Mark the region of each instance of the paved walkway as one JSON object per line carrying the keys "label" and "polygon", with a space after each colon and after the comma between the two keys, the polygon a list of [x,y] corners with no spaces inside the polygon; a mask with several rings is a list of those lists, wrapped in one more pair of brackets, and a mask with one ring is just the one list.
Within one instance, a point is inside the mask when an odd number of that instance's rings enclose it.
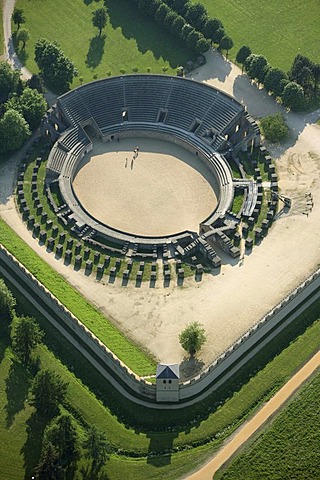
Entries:
{"label": "paved walkway", "polygon": [[199,470],[193,474],[185,478],[185,480],[212,480],[213,476],[218,470],[222,466],[236,453],[241,446],[250,439],[252,435],[256,433],[292,396],[310,377],[320,366],[320,350],[278,391],[275,396],[270,399],[254,416],[251,420],[237,430],[237,431],[225,445],[215,454],[214,458],[205,465]]}

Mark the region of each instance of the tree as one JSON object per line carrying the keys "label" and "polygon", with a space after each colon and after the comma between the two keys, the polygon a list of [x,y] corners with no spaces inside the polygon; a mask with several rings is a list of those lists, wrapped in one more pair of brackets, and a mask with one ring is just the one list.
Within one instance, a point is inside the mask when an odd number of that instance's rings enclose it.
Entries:
{"label": "tree", "polygon": [[176,36],[181,36],[182,29],[185,24],[185,22],[184,18],[178,15],[173,22],[171,28],[171,33]]}
{"label": "tree", "polygon": [[36,74],[33,74],[30,79],[27,80],[26,85],[30,88],[36,90],[40,93],[42,93],[43,89],[42,79],[41,79],[40,75]]}
{"label": "tree", "polygon": [[[154,18],[155,13],[161,4],[162,3],[161,0],[151,0],[146,2],[146,10],[150,16]],[[140,5],[140,1],[139,3],[139,7],[141,10]]]}
{"label": "tree", "polygon": [[28,125],[26,121],[20,113],[12,109],[10,109],[5,112],[4,116],[0,120],[0,152],[4,153],[20,148],[27,139],[31,133]]}
{"label": "tree", "polygon": [[172,7],[179,15],[184,16],[186,13],[190,2],[188,1],[190,0],[174,0]]}
{"label": "tree", "polygon": [[209,50],[210,46],[210,44],[209,40],[208,40],[202,36],[198,39],[198,40],[195,47],[196,53],[199,55],[201,55]]}
{"label": "tree", "polygon": [[165,28],[169,31],[171,31],[172,26],[174,22],[177,18],[178,17],[177,13],[171,10],[170,11],[166,16],[164,19],[164,23],[163,24]]}
{"label": "tree", "polygon": [[260,55],[250,54],[245,63],[245,70],[246,68],[248,74],[252,79],[256,79],[259,83],[263,83],[264,79],[269,67],[269,65],[266,58],[262,55]]}
{"label": "tree", "polygon": [[73,80],[74,77],[79,74],[72,61],[65,56],[61,49],[60,45],[56,42],[50,42],[42,37],[35,43],[35,60],[40,70],[45,81],[51,86],[56,89],[64,91],[68,89]]}
{"label": "tree", "polygon": [[228,60],[228,53],[230,49],[234,46],[233,40],[228,35],[224,35],[220,41],[219,46],[220,49],[222,50],[226,50],[226,57]]}
{"label": "tree", "polygon": [[99,29],[99,36],[101,36],[102,30],[106,25],[108,17],[108,15],[106,7],[102,7],[92,12],[92,20],[93,26]]}
{"label": "tree", "polygon": [[306,72],[307,71],[312,73],[312,70],[314,65],[312,61],[307,57],[301,56],[303,55],[298,54],[295,58],[293,62],[292,66],[289,72],[289,79],[303,86],[304,82],[305,82]]}
{"label": "tree", "polygon": [[105,434],[94,426],[92,426],[89,431],[87,437],[83,443],[83,446],[86,450],[85,458],[92,458],[92,468],[98,467],[100,465],[104,464],[108,459],[108,453],[109,449],[107,441]]}
{"label": "tree", "polygon": [[242,72],[243,74],[244,65],[247,59],[252,52],[249,46],[243,45],[239,50],[236,56],[236,61],[242,65]]}
{"label": "tree", "polygon": [[194,31],[193,27],[187,23],[186,22],[182,28],[181,33],[181,38],[186,41],[187,38],[192,31]]}
{"label": "tree", "polygon": [[17,25],[17,30],[19,30],[21,24],[25,23],[24,11],[23,10],[15,7],[12,16],[12,20],[15,25]]}
{"label": "tree", "polygon": [[25,364],[29,363],[31,354],[33,349],[42,341],[43,333],[37,323],[33,318],[29,317],[23,317],[19,319],[19,320],[15,328],[13,339],[13,348],[19,359]]}
{"label": "tree", "polygon": [[320,80],[320,64],[314,64],[313,68],[314,84],[314,91],[315,95],[318,87],[318,84]]}
{"label": "tree", "polygon": [[288,127],[286,123],[282,114],[276,113],[263,118],[260,121],[260,125],[263,133],[266,139],[274,143],[282,140],[287,137],[288,131]]}
{"label": "tree", "polygon": [[32,398],[30,403],[36,408],[39,413],[46,415],[52,415],[56,413],[60,404],[64,401],[67,391],[68,384],[62,380],[61,376],[53,371],[47,369],[45,370],[40,370],[37,374],[33,381],[31,389]]}
{"label": "tree", "polygon": [[7,324],[11,322],[13,318],[15,305],[16,305],[16,301],[10,290],[9,290],[4,282],[4,280],[0,278],[0,320],[4,319]]}
{"label": "tree", "polygon": [[187,47],[191,49],[195,49],[198,41],[201,37],[200,36],[201,34],[197,31],[194,29],[192,29],[188,35],[186,39],[186,43]]}
{"label": "tree", "polygon": [[42,94],[35,90],[28,87],[23,90],[21,97],[14,95],[6,104],[7,108],[11,108],[16,110],[20,112],[28,123],[32,130],[36,128],[39,124],[47,108],[47,104],[45,99]]}
{"label": "tree", "polygon": [[21,28],[21,30],[19,30],[16,37],[18,42],[22,42],[22,47],[24,50],[26,42],[29,40],[30,34],[29,36],[29,31],[25,28]]}
{"label": "tree", "polygon": [[205,343],[206,339],[205,331],[202,325],[198,322],[192,322],[180,333],[179,338],[180,343],[184,350],[185,350],[192,356],[194,356],[196,352],[200,350],[204,343]]}
{"label": "tree", "polygon": [[8,63],[4,61],[0,61],[0,102],[3,102],[7,100],[10,94],[15,93],[17,89],[20,77],[20,72],[17,70],[13,70]]}
{"label": "tree", "polygon": [[184,16],[185,16],[186,20],[197,30],[199,31],[203,31],[205,24],[207,20],[207,12],[204,6],[200,3],[196,3],[192,4],[189,4],[188,8]]}
{"label": "tree", "polygon": [[203,33],[205,37],[211,40],[211,42],[217,43],[216,40],[216,32],[219,30],[225,31],[222,23],[219,19],[213,18],[209,18],[211,19],[207,19],[203,29]]}
{"label": "tree", "polygon": [[287,107],[293,110],[297,110],[301,108],[304,102],[304,94],[302,86],[294,82],[289,82],[285,87],[283,91],[282,98],[283,104]]}
{"label": "tree", "polygon": [[285,85],[283,81],[288,79],[288,78],[285,72],[278,68],[273,68],[273,67],[268,70],[268,71],[265,77],[264,82],[265,89],[269,92],[271,92],[276,96],[281,96]]}
{"label": "tree", "polygon": [[59,460],[58,453],[55,447],[49,442],[45,444],[40,457],[39,463],[35,470],[36,472],[36,478],[39,480],[62,480],[62,469],[59,464]]}
{"label": "tree", "polygon": [[77,431],[72,421],[72,417],[67,414],[62,414],[53,421],[46,429],[44,435],[44,444],[51,443],[57,451],[59,463],[62,467],[66,468],[74,464],[78,460],[80,455]]}
{"label": "tree", "polygon": [[161,3],[161,4],[157,10],[156,10],[154,18],[157,23],[163,26],[164,20],[171,10],[165,3]]}

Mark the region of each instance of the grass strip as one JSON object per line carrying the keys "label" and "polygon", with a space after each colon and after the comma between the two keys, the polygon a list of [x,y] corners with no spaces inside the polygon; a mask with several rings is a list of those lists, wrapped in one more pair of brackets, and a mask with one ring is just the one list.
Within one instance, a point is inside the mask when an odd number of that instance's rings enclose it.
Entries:
{"label": "grass strip", "polygon": [[142,376],[153,374],[155,370],[155,361],[149,356],[143,352],[120,333],[113,325],[60,275],[41,259],[37,255],[1,218],[0,221],[0,242],[43,284],[85,325],[119,358],[132,370],[137,374]]}

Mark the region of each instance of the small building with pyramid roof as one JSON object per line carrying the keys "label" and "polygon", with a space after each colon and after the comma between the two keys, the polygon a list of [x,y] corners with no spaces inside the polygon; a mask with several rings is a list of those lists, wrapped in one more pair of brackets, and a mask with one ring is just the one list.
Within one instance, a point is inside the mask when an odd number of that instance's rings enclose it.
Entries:
{"label": "small building with pyramid roof", "polygon": [[159,402],[179,402],[179,364],[161,364],[161,363],[157,365],[156,376],[156,400]]}

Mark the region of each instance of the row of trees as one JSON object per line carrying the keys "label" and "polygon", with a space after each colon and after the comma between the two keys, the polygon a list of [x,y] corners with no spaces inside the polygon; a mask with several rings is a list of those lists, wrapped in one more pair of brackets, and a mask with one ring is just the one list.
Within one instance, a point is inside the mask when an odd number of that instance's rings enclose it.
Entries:
{"label": "row of trees", "polygon": [[[60,414],[60,404],[67,406],[66,397],[68,390],[68,385],[58,373],[48,369],[40,369],[32,382],[29,397],[29,404],[35,407],[36,413],[48,424],[44,432],[42,443],[42,450],[36,470],[36,479],[43,480],[73,478],[72,473],[78,460],[83,456],[91,461],[91,471],[92,475],[108,460],[110,449],[105,433],[93,426],[87,428],[84,438],[80,440],[77,426],[71,415],[67,413]],[[0,279],[0,333],[8,332],[11,328],[12,350],[16,358],[28,371],[40,363],[34,359],[34,351],[41,342],[44,334],[35,319],[30,317],[16,318],[15,311],[16,300],[1,278]]]}
{"label": "row of trees", "polygon": [[228,57],[228,52],[233,46],[233,41],[226,33],[221,20],[209,17],[207,10],[202,3],[193,3],[189,0],[164,0],[165,2],[172,10],[185,19],[185,21],[204,36],[209,41],[218,45],[221,50],[226,50]]}
{"label": "row of trees", "polygon": [[133,0],[141,11],[151,17],[166,30],[172,33],[176,37],[181,39],[186,43],[187,47],[193,50],[198,54],[202,54],[208,50],[210,46],[210,42],[180,14],[172,8],[163,0]]}
{"label": "row of trees", "polygon": [[266,90],[275,96],[280,98],[285,106],[294,110],[300,109],[304,104],[305,100],[317,94],[318,85],[320,78],[320,64],[313,63],[308,58],[301,55],[297,55],[288,74],[279,68],[272,67],[264,56],[253,54],[249,46],[244,46],[237,52],[236,61],[242,65],[242,71],[245,70],[249,77],[258,82],[258,84],[263,84]]}
{"label": "row of trees", "polygon": [[38,126],[46,110],[47,105],[43,95],[36,89],[40,87],[35,77],[24,83],[20,77],[20,72],[16,70],[12,70],[9,64],[4,61],[0,63],[0,147],[0,154],[5,153],[20,148],[34,129]]}

